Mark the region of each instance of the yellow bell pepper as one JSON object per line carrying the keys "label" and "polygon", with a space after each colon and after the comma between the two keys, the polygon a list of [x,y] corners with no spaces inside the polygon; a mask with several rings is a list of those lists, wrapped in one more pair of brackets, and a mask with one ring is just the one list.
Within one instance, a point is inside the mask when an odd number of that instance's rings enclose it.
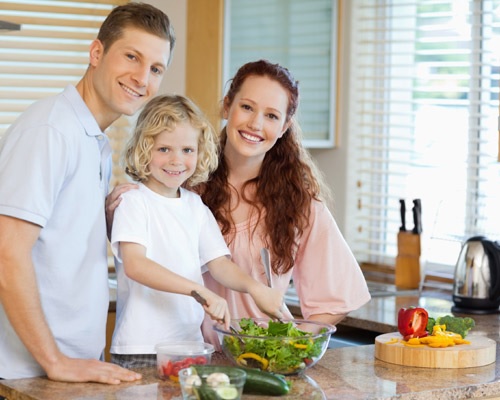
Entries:
{"label": "yellow bell pepper", "polygon": [[251,359],[255,360],[260,363],[260,365],[262,370],[266,370],[269,364],[268,360],[254,353],[244,353],[237,357],[237,363],[243,366],[248,366],[248,364],[247,359]]}

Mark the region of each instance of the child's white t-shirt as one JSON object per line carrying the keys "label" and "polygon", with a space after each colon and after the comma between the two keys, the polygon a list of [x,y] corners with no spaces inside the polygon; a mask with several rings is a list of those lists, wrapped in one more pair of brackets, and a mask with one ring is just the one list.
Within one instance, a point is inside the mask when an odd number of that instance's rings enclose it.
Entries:
{"label": "child's white t-shirt", "polygon": [[211,260],[230,254],[213,214],[203,203],[199,195],[181,188],[179,198],[167,198],[152,191],[140,183],[138,189],[123,193],[121,203],[115,211],[111,243],[114,255],[118,282],[117,297],[117,318],[110,352],[116,354],[153,354],[155,344],[163,341],[186,340],[203,341],[201,326],[204,316],[204,309],[190,296],[164,292],[152,289],[126,277],[119,251],[119,242],[133,242],[143,245],[146,249],[147,257],[174,272],[203,285],[202,267]]}

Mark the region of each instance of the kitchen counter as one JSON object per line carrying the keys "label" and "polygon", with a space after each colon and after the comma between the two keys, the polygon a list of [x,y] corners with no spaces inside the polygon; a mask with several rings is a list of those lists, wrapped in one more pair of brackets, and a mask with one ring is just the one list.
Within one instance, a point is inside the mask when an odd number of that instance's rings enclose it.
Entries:
{"label": "kitchen counter", "polygon": [[[436,400],[445,399],[486,398],[500,398],[500,354],[497,346],[497,363],[481,367],[460,369],[434,369],[398,366],[380,361],[374,358],[374,345],[329,349],[321,361],[304,375],[291,377],[293,384],[291,393],[281,399],[399,399],[415,400],[432,398]],[[53,382],[43,378],[24,379],[0,381],[0,395],[6,396],[10,400],[63,400],[80,399],[91,400],[118,399],[122,400],[135,399],[148,400],[181,399],[180,389],[177,384],[167,381],[161,381],[156,378],[155,369],[142,370],[143,378],[140,382],[115,386],[89,383],[81,384]],[[343,325],[384,333],[396,331],[397,315],[398,308],[418,305],[426,308],[432,317],[449,313],[452,305],[451,300],[444,297],[417,296],[398,295],[373,298],[367,305],[352,313],[343,321]],[[477,324],[470,335],[481,335],[486,336],[498,342],[500,338],[500,314],[473,316]],[[243,395],[244,400],[258,400],[266,397]],[[222,355],[218,354],[214,357],[215,363],[226,363]]]}

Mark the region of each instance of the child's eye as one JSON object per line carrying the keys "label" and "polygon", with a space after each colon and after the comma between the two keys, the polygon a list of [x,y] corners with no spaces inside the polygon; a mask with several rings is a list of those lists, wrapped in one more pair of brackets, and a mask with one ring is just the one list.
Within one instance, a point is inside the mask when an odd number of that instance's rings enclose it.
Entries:
{"label": "child's eye", "polygon": [[167,152],[168,150],[168,148],[166,147],[160,147],[158,150],[158,151],[163,152]]}
{"label": "child's eye", "polygon": [[191,148],[185,148],[183,151],[188,154],[196,152],[195,151],[195,149]]}

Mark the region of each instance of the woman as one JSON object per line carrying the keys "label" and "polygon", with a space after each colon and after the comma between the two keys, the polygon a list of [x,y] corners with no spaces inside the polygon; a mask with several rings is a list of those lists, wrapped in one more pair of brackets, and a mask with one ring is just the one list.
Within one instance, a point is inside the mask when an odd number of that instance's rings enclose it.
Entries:
{"label": "woman", "polygon": [[[300,128],[294,119],[299,103],[298,83],[285,67],[262,60],[244,64],[236,74],[224,99],[222,114],[227,123],[221,134],[221,154],[218,167],[207,182],[194,188],[217,219],[235,262],[257,280],[267,282],[260,254],[262,248],[268,248],[271,254],[273,286],[285,293],[292,279],[299,298],[303,318],[334,324],[342,320],[349,312],[364,305],[370,298],[367,286],[361,271],[324,201],[327,191],[308,154],[301,144]],[[222,286],[208,272],[203,275],[206,286],[227,300],[232,318],[253,317],[266,317],[247,294],[235,292]],[[206,340],[218,344],[209,321],[205,320],[204,334]],[[285,317],[292,317],[288,310],[284,310]]]}

